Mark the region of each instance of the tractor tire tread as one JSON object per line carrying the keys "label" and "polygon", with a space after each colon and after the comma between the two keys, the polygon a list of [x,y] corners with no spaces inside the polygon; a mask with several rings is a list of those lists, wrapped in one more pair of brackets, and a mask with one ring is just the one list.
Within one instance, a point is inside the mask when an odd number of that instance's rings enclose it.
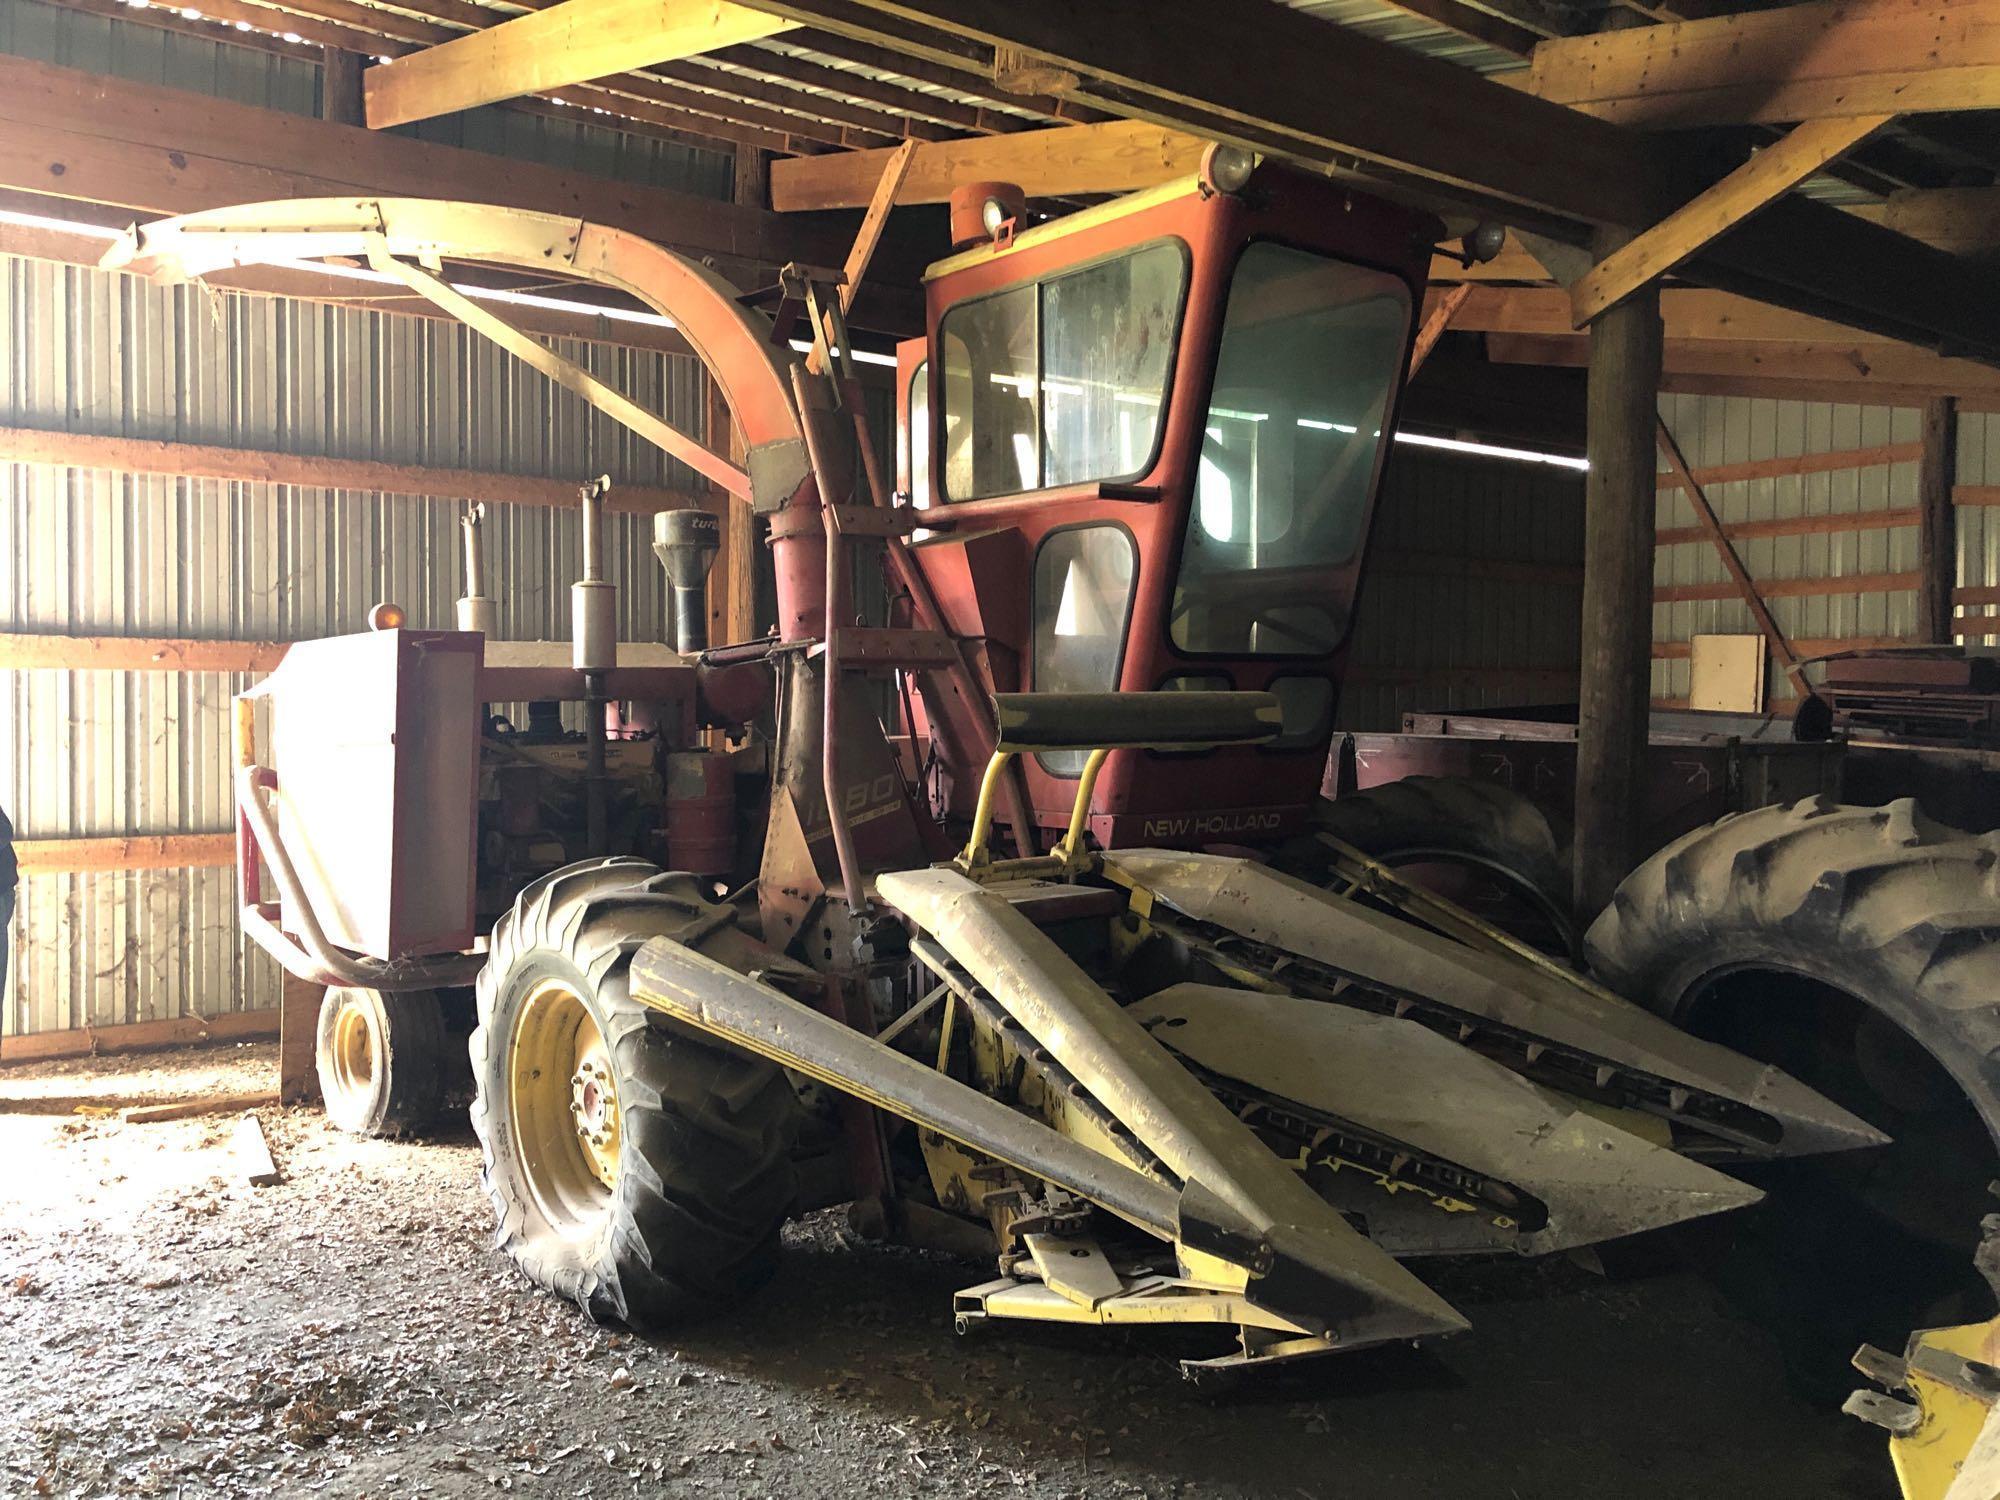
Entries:
{"label": "tractor tire tread", "polygon": [[[615,857],[574,864],[529,884],[493,929],[490,958],[477,984],[478,1022],[468,1044],[477,1087],[471,1117],[483,1154],[482,1181],[496,1214],[499,1244],[531,1280],[577,1302],[597,1317],[646,1330],[682,1322],[742,1298],[775,1270],[779,1228],[793,1199],[792,1145],[798,1104],[788,1079],[776,1066],[672,1023],[628,996],[629,961],[646,940],[677,935],[689,923],[688,877],[665,875],[643,860]],[[623,1140],[619,1177],[602,1231],[583,1243],[537,1229],[537,1214],[520,1178],[511,1128],[502,1105],[508,1061],[504,1053],[514,1007],[539,974],[562,978],[583,993],[616,1064]]]}

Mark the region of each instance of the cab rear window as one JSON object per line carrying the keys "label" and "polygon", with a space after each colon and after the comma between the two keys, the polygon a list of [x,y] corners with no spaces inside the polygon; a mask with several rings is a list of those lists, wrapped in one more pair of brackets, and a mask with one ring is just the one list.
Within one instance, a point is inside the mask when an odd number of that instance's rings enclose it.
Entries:
{"label": "cab rear window", "polygon": [[955,305],[941,319],[938,349],[942,367],[944,498],[965,500],[1091,481],[1133,479],[1150,468],[1156,451],[1187,280],[1187,254],[1178,240],[1145,245],[1084,267]]}

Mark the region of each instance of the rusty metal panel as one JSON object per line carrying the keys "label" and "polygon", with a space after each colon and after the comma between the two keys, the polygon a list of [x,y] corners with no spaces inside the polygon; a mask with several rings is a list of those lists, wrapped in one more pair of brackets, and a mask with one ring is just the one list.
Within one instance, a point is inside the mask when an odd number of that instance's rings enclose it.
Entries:
{"label": "rusty metal panel", "polygon": [[1397,448],[1386,473],[1370,544],[1370,572],[1358,605],[1347,678],[1337,711],[1341,728],[1390,730],[1400,726],[1402,713],[1417,708],[1465,708],[1573,701],[1580,648],[1580,588],[1562,576],[1581,565],[1583,476],[1571,470],[1507,460],[1450,454],[1404,446]]}
{"label": "rusty metal panel", "polygon": [[[0,258],[0,424],[584,479],[604,471],[623,483],[694,488],[692,474],[452,323],[149,284],[75,267]],[[418,626],[449,629],[460,582],[456,499],[0,464],[0,631],[296,640],[359,629],[372,603],[394,598]],[[219,674],[0,672],[0,797],[23,838],[217,831],[230,826],[229,699],[246,681]],[[229,870],[36,876],[24,882],[11,993],[0,999],[0,1034],[273,1006],[277,970],[239,940]],[[506,639],[565,638],[581,547],[576,513],[502,505],[488,528],[489,579]],[[569,343],[563,349],[690,430],[701,429],[705,378],[692,357]],[[607,516],[607,562],[620,593],[622,639],[661,640],[667,604],[645,517]]]}
{"label": "rusty metal panel", "polygon": [[[1660,410],[1693,470],[1770,458],[1860,449],[1918,440],[1921,414],[1915,409],[1716,396],[1669,395],[1661,397]],[[1705,485],[1709,500],[1723,524],[1908,508],[1916,504],[1917,464],[1908,462]],[[1916,568],[1916,529],[1908,525],[1738,540],[1736,548],[1752,578],[1759,581],[1910,573]],[[1916,625],[1913,589],[1766,596],[1773,618],[1792,640],[1812,642],[1911,635]],[[1679,601],[1654,605],[1654,642],[1686,643],[1697,633],[1755,634],[1758,627],[1746,604],[1733,595],[1721,600]],[[1698,541],[1659,547],[1655,554],[1655,584],[1726,584],[1729,576],[1712,544]],[[1686,699],[1691,663],[1681,659],[1654,661],[1652,691],[1656,698]],[[1697,517],[1683,490],[1661,491],[1656,522],[1661,529],[1692,527]],[[1793,697],[1792,685],[1775,669],[1769,677],[1774,702]]]}

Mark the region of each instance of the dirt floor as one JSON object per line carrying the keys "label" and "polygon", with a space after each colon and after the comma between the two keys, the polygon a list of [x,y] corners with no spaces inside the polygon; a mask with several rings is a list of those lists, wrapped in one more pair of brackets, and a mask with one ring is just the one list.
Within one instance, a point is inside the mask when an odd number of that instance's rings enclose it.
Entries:
{"label": "dirt floor", "polygon": [[274,1048],[254,1046],[0,1072],[0,1494],[63,1495],[903,1495],[1393,1497],[1870,1497],[1894,1494],[1880,1434],[1837,1413],[1843,1371],[1801,1381],[1777,1331],[1738,1316],[1713,1279],[1684,1269],[1613,1281],[1566,1263],[1433,1267],[1432,1280],[1474,1320],[1475,1333],[1430,1353],[1382,1351],[1322,1362],[1214,1399],[1184,1384],[1173,1362],[1186,1334],[1111,1335],[1013,1328],[954,1336],[947,1299],[980,1268],[852,1239],[832,1216],[793,1229],[780,1278],[752,1307],[667,1341],[641,1342],[529,1287],[494,1250],[470,1131],[415,1145],[339,1136],[305,1108],[259,1112],[285,1181],[251,1188],[231,1151],[234,1115],[142,1125],[97,1112],[108,1101],[260,1087],[275,1079]]}

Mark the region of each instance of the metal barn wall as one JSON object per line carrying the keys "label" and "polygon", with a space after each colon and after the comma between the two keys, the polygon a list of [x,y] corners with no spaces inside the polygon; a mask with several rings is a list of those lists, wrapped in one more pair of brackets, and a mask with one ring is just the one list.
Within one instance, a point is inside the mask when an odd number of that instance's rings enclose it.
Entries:
{"label": "metal barn wall", "polygon": [[[1764,596],[1777,624],[1806,656],[1846,638],[1912,638],[1916,629],[1914,573],[1918,565],[1916,527],[1911,525],[1737,540],[1735,545],[1749,575],[1760,585],[1780,580],[1868,578],[1871,587]],[[1920,441],[1921,411],[1909,408],[1671,394],[1661,398],[1660,411],[1692,470],[1770,458],[1851,451]],[[1916,505],[1918,464],[1909,461],[1799,475],[1703,485],[1721,523],[1878,511]],[[1655,649],[1689,641],[1697,633],[1756,634],[1758,628],[1745,602],[1734,597],[1653,604]],[[1726,584],[1729,577],[1713,545],[1705,540],[1661,546],[1655,552],[1655,585]],[[1979,525],[1984,513],[1960,510],[1962,583],[1990,581],[1993,566]],[[1692,664],[1683,656],[1654,660],[1652,689],[1655,699],[1686,700]],[[1694,526],[1697,518],[1683,490],[1660,491],[1656,523],[1661,530]],[[1986,417],[1962,418],[1962,448],[1984,463]],[[1770,700],[1783,705],[1796,693],[1774,660],[1767,665]],[[1902,586],[1880,586],[1893,576]]]}
{"label": "metal barn wall", "polygon": [[[1954,511],[1957,546],[1956,585],[1962,588],[1992,588],[2000,583],[2000,507],[1961,504]],[[1956,483],[1966,486],[2000,486],[2000,413],[1959,412]],[[1960,639],[1969,646],[2000,644],[2000,633]],[[1993,605],[1972,605],[1963,614],[1992,615]]]}
{"label": "metal barn wall", "polygon": [[[0,424],[579,479],[604,471],[627,483],[693,488],[691,474],[454,323],[149,284],[91,270],[0,257]],[[460,580],[456,498],[421,499],[364,492],[0,465],[0,631],[288,640],[357,629],[374,601],[395,599],[419,626],[449,627]],[[219,831],[229,828],[228,703],[244,680],[219,674],[0,671],[0,798],[24,838]],[[229,869],[25,877],[10,992],[0,1004],[0,1035],[164,1019],[275,1005],[277,968],[238,939]],[[507,639],[564,638],[580,546],[575,512],[498,505],[489,518],[488,568]],[[563,350],[684,428],[700,430],[705,378],[694,359],[589,344]],[[612,515],[607,546],[627,639],[661,639],[666,609],[644,517]]]}
{"label": "metal barn wall", "polygon": [[1338,718],[1342,729],[1395,730],[1408,710],[1574,702],[1580,650],[1583,474],[1558,466],[1448,453],[1399,443],[1384,479]]}

